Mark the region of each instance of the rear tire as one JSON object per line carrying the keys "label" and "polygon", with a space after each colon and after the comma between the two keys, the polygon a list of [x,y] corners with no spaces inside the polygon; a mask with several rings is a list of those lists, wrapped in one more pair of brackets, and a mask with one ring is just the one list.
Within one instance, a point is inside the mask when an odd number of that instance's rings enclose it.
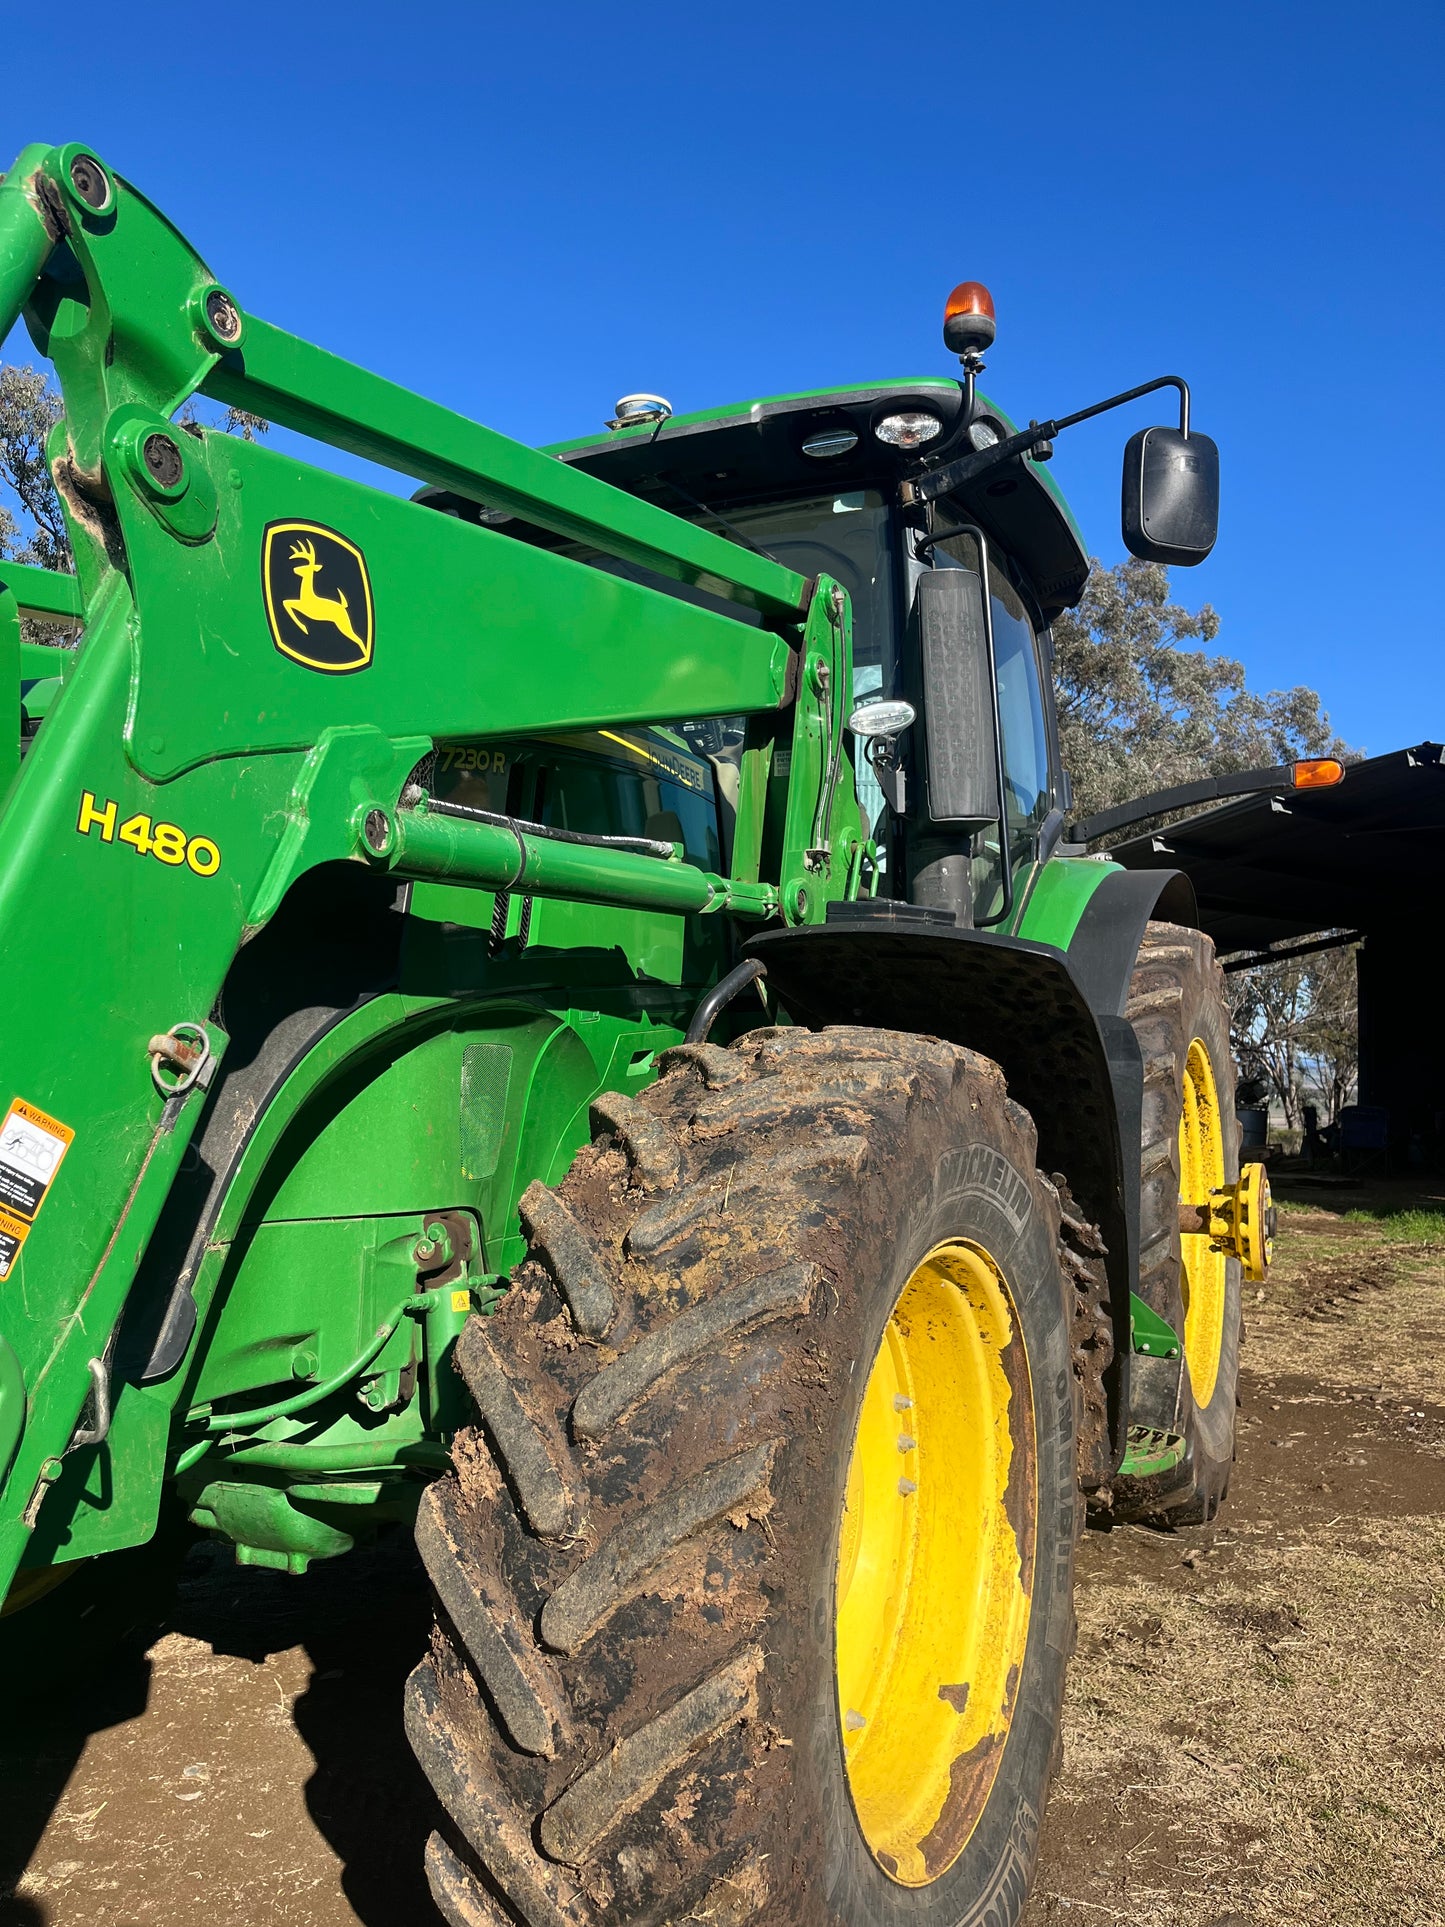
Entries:
{"label": "rear tire", "polygon": [[1239,1173],[1234,1071],[1223,977],[1210,938],[1184,927],[1158,922],[1148,925],[1133,973],[1126,1013],[1141,1044],[1145,1070],[1143,1122],[1139,1295],[1183,1337],[1185,1356],[1177,1415],[1186,1448],[1178,1468],[1146,1479],[1119,1482],[1115,1510],[1126,1517],[1162,1515],[1172,1524],[1209,1523],[1225,1497],[1234,1457],[1241,1330],[1241,1270],[1237,1259],[1209,1253],[1207,1238],[1182,1239],[1178,1207],[1201,1181],[1197,1156],[1192,1179],[1180,1131],[1186,1104],[1197,1117],[1214,1112],[1213,1182],[1233,1184]]}
{"label": "rear tire", "polygon": [[[682,1047],[642,1100],[599,1099],[599,1134],[554,1194],[535,1184],[522,1201],[534,1257],[493,1319],[472,1319],[458,1349],[483,1422],[455,1444],[455,1473],[428,1491],[417,1534],[440,1601],[432,1653],[408,1682],[407,1730],[448,1816],[427,1850],[433,1894],[452,1927],[785,1922],[791,1927],[1007,1927],[1021,1918],[1056,1741],[1073,1617],[1075,1399],[1056,1192],[1034,1169],[1034,1128],[986,1059],[929,1039],[846,1028],[752,1032],[731,1048]],[[892,1593],[920,1608],[893,1645],[914,1670],[874,1664],[842,1617],[874,1516],[906,1522]],[[927,1591],[941,1552],[967,1540],[981,1520],[982,1595],[1002,1602],[985,1631],[1015,1663],[1000,1667],[979,1641],[963,1668],[940,1607],[960,1589]],[[860,1768],[857,1745],[903,1741],[898,1804],[856,1817],[891,1777]],[[1001,1387],[990,1426],[970,1431],[948,1398],[953,1381]],[[1008,1308],[992,1353],[983,1312],[948,1352],[947,1315],[976,1301]],[[873,1365],[943,1391],[884,1399]],[[947,1272],[928,1316],[909,1312],[920,1276]],[[871,1437],[874,1473],[861,1508],[855,1469]],[[840,1705],[840,1691],[872,1696],[867,1719]],[[964,1251],[983,1284],[949,1284]],[[878,1415],[918,1434],[878,1440]],[[1007,1439],[990,1486],[988,1440]],[[938,1507],[956,1523],[930,1534]]]}

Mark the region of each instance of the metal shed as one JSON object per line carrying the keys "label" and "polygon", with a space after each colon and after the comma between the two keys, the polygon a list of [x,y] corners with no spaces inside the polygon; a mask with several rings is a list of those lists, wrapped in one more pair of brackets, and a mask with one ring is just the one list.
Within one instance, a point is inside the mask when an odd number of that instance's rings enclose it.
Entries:
{"label": "metal shed", "polygon": [[1387,1111],[1392,1166],[1445,1165],[1445,1000],[1442,996],[1442,943],[1445,939],[1445,747],[1429,741],[1352,765],[1337,788],[1259,795],[1202,811],[1160,831],[1132,837],[1109,853],[1128,868],[1179,868],[1194,883],[1202,928],[1212,936],[1221,955],[1235,961],[1277,945],[1295,954],[1322,932],[1350,932],[1366,939],[1359,955],[1360,1102]]}

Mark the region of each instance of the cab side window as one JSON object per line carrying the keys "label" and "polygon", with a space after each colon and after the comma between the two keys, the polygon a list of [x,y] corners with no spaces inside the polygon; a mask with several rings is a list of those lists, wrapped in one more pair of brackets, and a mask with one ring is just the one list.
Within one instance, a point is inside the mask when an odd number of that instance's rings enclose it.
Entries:
{"label": "cab side window", "polygon": [[1023,858],[1050,808],[1052,791],[1043,682],[1034,631],[1021,597],[998,566],[991,566],[992,607],[998,687],[1005,760],[1005,788],[1011,858],[1016,862]]}
{"label": "cab side window", "polygon": [[[1053,780],[1050,766],[1048,714],[1040,650],[1027,606],[1008,575],[1006,561],[999,551],[990,549],[989,570],[997,686],[1005,769],[1004,793],[1009,867],[1013,868],[1031,856],[1035,838],[1053,803]],[[975,916],[985,921],[1000,910],[1004,891],[999,833],[996,829],[981,832],[974,843],[973,878]],[[961,535],[937,546],[936,566],[958,566],[979,574],[981,564],[975,540]]]}

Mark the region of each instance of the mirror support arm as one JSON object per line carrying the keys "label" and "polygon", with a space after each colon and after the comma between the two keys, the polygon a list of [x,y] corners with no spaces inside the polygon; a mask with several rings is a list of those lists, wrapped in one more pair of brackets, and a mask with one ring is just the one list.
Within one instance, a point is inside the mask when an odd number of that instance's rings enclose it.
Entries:
{"label": "mirror support arm", "polygon": [[1187,440],[1190,426],[1190,390],[1183,378],[1168,374],[1061,418],[1032,424],[1027,430],[1019,431],[987,449],[973,452],[943,467],[925,473],[902,484],[901,499],[905,506],[927,503],[968,484],[997,465],[1018,455],[1026,455],[1042,443],[1052,441],[1065,429],[1165,387],[1176,387],[1180,396],[1180,432]]}

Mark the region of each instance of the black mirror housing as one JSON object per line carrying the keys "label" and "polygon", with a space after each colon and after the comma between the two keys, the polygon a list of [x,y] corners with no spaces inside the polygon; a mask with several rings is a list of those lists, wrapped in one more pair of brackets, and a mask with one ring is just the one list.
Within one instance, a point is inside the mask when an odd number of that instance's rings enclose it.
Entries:
{"label": "black mirror housing", "polygon": [[923,726],[922,763],[924,814],[930,825],[964,826],[969,831],[996,821],[1001,813],[987,607],[982,577],[965,568],[938,568],[919,577],[912,615],[910,643]]}
{"label": "black mirror housing", "polygon": [[1166,427],[1150,427],[1135,434],[1126,445],[1123,468],[1122,503],[1122,536],[1129,553],[1144,560],[1191,567],[1207,559],[1216,541],[1218,521],[1219,464],[1217,444],[1207,436]]}

